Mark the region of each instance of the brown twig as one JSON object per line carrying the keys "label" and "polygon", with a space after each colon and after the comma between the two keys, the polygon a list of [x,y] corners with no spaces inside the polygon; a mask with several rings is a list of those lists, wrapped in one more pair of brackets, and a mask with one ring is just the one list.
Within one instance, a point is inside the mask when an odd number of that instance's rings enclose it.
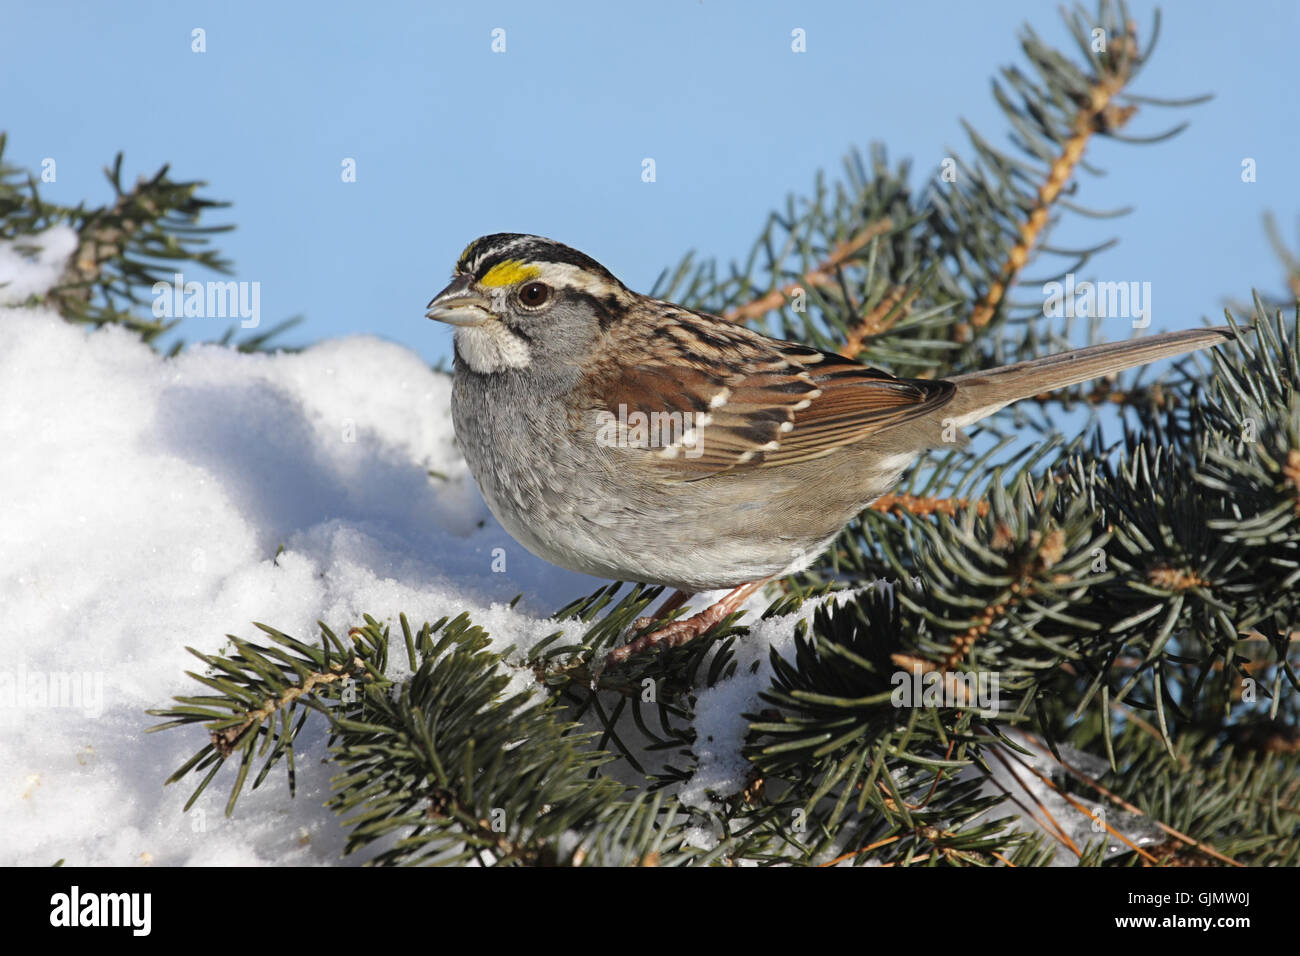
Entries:
{"label": "brown twig", "polygon": [[[1049,788],[1054,791],[1068,803],[1073,808],[1086,816],[1095,818],[1083,805],[1062,790],[1047,776],[1029,764],[1018,754],[1012,754],[1013,758]],[[1148,852],[1139,847],[1124,835],[1105,822],[1103,817],[1102,824],[1106,831],[1123,843],[1150,863],[1155,865],[1158,861]]]}
{"label": "brown twig", "polygon": [[[1031,534],[1029,544],[1032,550],[1020,563],[1017,578],[1009,585],[1006,599],[985,609],[977,618],[977,622],[955,639],[950,653],[940,666],[943,671],[956,671],[974,645],[988,633],[1000,618],[1034,591],[1034,578],[1050,569],[1066,554],[1065,533],[1058,527],[1044,535],[1036,531]],[[1010,547],[1009,541],[1003,547]]]}
{"label": "brown twig", "polygon": [[[1154,824],[1169,835],[1229,865],[1241,867],[1243,864],[1179,831],[1157,819],[1150,817],[1137,807],[1111,791],[1067,763],[1058,760],[1061,766],[1076,779],[1086,784],[1128,812],[1151,819]],[[1025,737],[1043,750],[1047,750],[1046,746],[1029,732],[1021,731]]]}
{"label": "brown twig", "polygon": [[[941,513],[952,517],[970,505],[969,499],[961,498],[944,498],[906,494],[886,494],[877,499],[868,508],[882,513],[908,514],[925,517]],[[977,503],[977,514],[982,517],[988,514],[988,502],[982,500]]]}
{"label": "brown twig", "polygon": [[[956,671],[973,645],[990,630],[997,621],[1032,590],[1034,577],[1049,569],[1065,555],[1065,537],[1062,529],[1056,528],[1044,535],[1035,531],[1028,540],[1031,552],[1021,564],[1018,578],[1011,583],[1006,600],[989,606],[978,616],[977,622],[955,639],[952,650],[942,663],[937,665],[919,658],[902,660],[907,655],[894,655],[898,666],[912,666],[909,662],[918,663],[926,670]],[[954,517],[958,510],[968,508],[971,501],[961,498],[941,498],[888,494],[878,499],[868,507],[878,512],[929,516],[939,513]],[[1014,543],[1010,530],[999,524],[990,543],[995,550],[1008,550]],[[980,499],[975,507],[981,517],[988,513],[988,502]]]}
{"label": "brown twig", "polygon": [[1011,791],[992,776],[988,778],[990,782],[1004,793],[1014,803],[1018,806],[1036,823],[1066,847],[1078,857],[1082,858],[1082,852],[1066,832],[1064,828],[1056,819],[1046,805],[1028,786],[1012,766],[1006,755],[1001,752],[1001,748],[994,748],[989,751],[991,756],[998,760],[1023,791],[1037,806],[1047,820],[1047,824],[1042,823],[1031,809],[1020,801]]}
{"label": "brown twig", "polygon": [[1287,462],[1281,469],[1283,475],[1291,487],[1292,492],[1295,497],[1295,510],[1300,515],[1300,450],[1292,449],[1288,452]]}
{"label": "brown twig", "polygon": [[892,836],[884,838],[866,846],[842,855],[824,863],[820,864],[820,867],[830,867],[901,839],[901,835],[896,834]]}
{"label": "brown twig", "polygon": [[[158,214],[157,204],[146,194],[150,181],[141,176],[132,188],[118,195],[112,207],[87,217],[78,230],[78,245],[59,280],[46,297],[60,312],[77,302],[84,306],[91,301],[94,285],[99,279],[105,266],[123,253],[128,244],[147,223],[147,217]],[[131,217],[132,210],[140,215]]]}
{"label": "brown twig", "polygon": [[1190,570],[1170,567],[1157,567],[1149,570],[1147,574],[1148,583],[1155,587],[1171,591],[1179,592],[1199,588],[1211,587],[1211,583]]}
{"label": "brown twig", "polygon": [[830,284],[840,266],[871,240],[893,228],[893,221],[887,217],[872,223],[853,236],[837,245],[823,262],[796,281],[775,289],[747,303],[724,312],[723,318],[737,322],[744,322],[760,317],[768,312],[781,307],[789,296],[799,289]]}
{"label": "brown twig", "polygon": [[[979,329],[990,321],[1015,278],[1027,262],[1030,254],[1048,221],[1050,209],[1073,174],[1092,136],[1098,132],[1108,132],[1123,127],[1137,110],[1136,106],[1119,106],[1111,101],[1125,86],[1129,78],[1129,66],[1137,57],[1136,42],[1130,26],[1130,33],[1115,42],[1129,44],[1133,49],[1129,55],[1117,57],[1116,71],[1096,78],[1075,118],[1071,135],[1049,169],[1046,180],[1039,186],[1036,201],[1019,227],[1017,241],[1010,251],[997,279],[990,285],[973,310],[969,324]],[[959,325],[958,337],[969,330]]]}
{"label": "brown twig", "polygon": [[[534,842],[519,841],[494,827],[493,821],[477,816],[471,807],[466,806],[453,792],[441,787],[433,787],[426,798],[427,804],[423,816],[432,821],[452,821],[460,825],[466,835],[472,837],[478,845],[474,854],[481,863],[480,853],[484,850],[494,853],[498,862],[506,860],[517,860],[526,865],[533,866],[542,862],[545,848]],[[586,855],[580,847],[572,856],[573,865],[580,866]]]}
{"label": "brown twig", "polygon": [[883,333],[908,312],[912,302],[920,291],[920,286],[909,289],[902,286],[892,286],[879,303],[860,320],[858,324],[850,329],[845,345],[839,350],[839,354],[848,358],[855,358],[860,351],[866,338]]}
{"label": "brown twig", "polygon": [[229,757],[235,750],[239,741],[249,729],[260,726],[266,719],[303,696],[311,693],[317,688],[351,676],[364,668],[364,662],[359,658],[354,658],[349,669],[341,664],[334,665],[330,671],[309,673],[302,684],[288,688],[280,695],[266,698],[261,707],[246,713],[240,723],[210,733],[211,742],[222,757]]}

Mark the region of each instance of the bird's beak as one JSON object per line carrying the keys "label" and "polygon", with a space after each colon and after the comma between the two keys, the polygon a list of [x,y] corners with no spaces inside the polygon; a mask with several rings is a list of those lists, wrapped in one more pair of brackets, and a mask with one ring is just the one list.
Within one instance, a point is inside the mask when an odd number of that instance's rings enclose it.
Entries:
{"label": "bird's beak", "polygon": [[432,299],[428,305],[427,318],[463,327],[480,325],[496,317],[490,309],[490,301],[471,289],[473,277],[466,275],[458,277]]}

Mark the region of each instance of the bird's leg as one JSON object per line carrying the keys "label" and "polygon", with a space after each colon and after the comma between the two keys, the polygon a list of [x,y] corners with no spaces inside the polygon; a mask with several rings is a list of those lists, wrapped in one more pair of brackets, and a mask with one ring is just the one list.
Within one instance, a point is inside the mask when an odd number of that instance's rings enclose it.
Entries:
{"label": "bird's leg", "polygon": [[[686,619],[672,622],[653,632],[642,636],[610,652],[605,659],[602,669],[622,663],[634,655],[653,647],[674,647],[679,646],[705,633],[734,611],[771,579],[764,579],[737,587],[711,606]],[[679,601],[674,607],[681,605]]]}
{"label": "bird's leg", "polygon": [[637,618],[633,623],[633,630],[640,630],[651,625],[654,621],[664,617],[683,605],[694,593],[676,589],[663,603],[654,615]]}

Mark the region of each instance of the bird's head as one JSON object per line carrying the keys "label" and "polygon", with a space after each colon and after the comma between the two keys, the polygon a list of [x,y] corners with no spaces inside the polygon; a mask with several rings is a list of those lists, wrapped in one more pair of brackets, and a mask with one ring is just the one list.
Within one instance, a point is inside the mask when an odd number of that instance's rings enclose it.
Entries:
{"label": "bird's head", "polygon": [[543,356],[547,367],[576,364],[617,316],[625,315],[637,297],[597,261],[566,245],[538,236],[502,233],[481,237],[470,244],[457,261],[452,282],[430,301],[426,317],[454,325],[457,367],[482,375],[529,368]]}

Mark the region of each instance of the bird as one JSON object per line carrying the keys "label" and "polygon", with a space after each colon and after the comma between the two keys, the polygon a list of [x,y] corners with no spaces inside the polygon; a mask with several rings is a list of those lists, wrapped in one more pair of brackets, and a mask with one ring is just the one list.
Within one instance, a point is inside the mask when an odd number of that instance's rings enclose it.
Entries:
{"label": "bird", "polygon": [[[1073,350],[945,379],[906,379],[809,345],[772,338],[737,322],[632,291],[592,257],[557,241],[531,234],[496,233],[473,240],[456,261],[452,280],[428,304],[426,317],[454,327],[452,416],[457,442],[488,507],[507,532],[530,551],[555,565],[598,577],[674,588],[656,616],[661,618],[697,593],[727,589],[727,595],[691,617],[672,621],[609,652],[602,667],[616,665],[649,648],[677,646],[706,632],[734,612],[765,583],[809,567],[855,516],[894,487],[903,473],[923,452],[964,440],[960,430],[1019,400],[1233,339],[1230,327],[1178,331]],[[654,623],[642,617],[634,631]]]}

